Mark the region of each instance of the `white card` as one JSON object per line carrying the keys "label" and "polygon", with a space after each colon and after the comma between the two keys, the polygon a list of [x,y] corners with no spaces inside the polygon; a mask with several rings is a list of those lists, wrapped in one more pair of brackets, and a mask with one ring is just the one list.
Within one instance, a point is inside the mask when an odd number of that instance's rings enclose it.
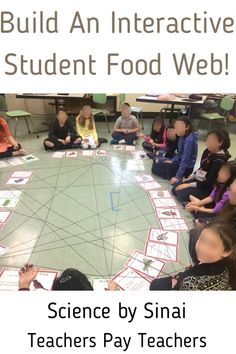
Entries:
{"label": "white card", "polygon": [[155,242],[147,241],[146,245],[145,252],[144,252],[146,256],[159,259],[166,261],[177,261],[177,247],[172,245],[167,245],[163,243],[159,243]]}
{"label": "white card", "polygon": [[4,199],[5,198],[10,198],[19,199],[21,195],[22,192],[18,190],[1,190],[0,193],[0,198]]}
{"label": "white card", "polygon": [[150,282],[146,279],[140,275],[140,274],[129,268],[126,268],[115,276],[112,280],[123,290],[130,291],[145,291],[149,290],[150,284]]}
{"label": "white card", "polygon": [[19,158],[14,157],[7,159],[7,162],[12,166],[16,166],[24,164],[24,162]]}
{"label": "white card", "polygon": [[165,190],[155,191],[157,190],[149,190],[149,194],[152,199],[165,198],[171,198],[172,196],[169,191]]}
{"label": "white card", "polygon": [[19,199],[10,199],[6,198],[4,199],[0,198],[0,208],[15,208],[17,205],[19,201]]}
{"label": "white card", "polygon": [[54,158],[63,158],[65,156],[65,152],[59,151],[57,151],[53,153],[51,157]]}
{"label": "white card", "polygon": [[[19,287],[19,269],[3,269],[0,275],[0,290],[16,291]],[[47,290],[51,290],[52,286],[54,280],[58,274],[58,272],[48,271],[41,271],[37,273],[36,279],[38,283],[35,283],[36,284],[40,283],[46,291]],[[36,290],[37,286],[32,282],[30,288],[30,290]]]}
{"label": "white card", "polygon": [[7,182],[7,184],[16,185],[24,185],[28,183],[29,182],[29,178],[10,178]]}
{"label": "white card", "polygon": [[2,160],[0,160],[0,168],[4,168],[9,166],[6,161]]}
{"label": "white card", "polygon": [[9,251],[9,248],[5,246],[0,244],[0,256],[3,255]]}
{"label": "white card", "polygon": [[93,150],[83,150],[82,152],[82,156],[89,156],[89,157],[93,156],[94,152]]}
{"label": "white card", "polygon": [[159,198],[157,199],[152,199],[155,206],[155,207],[159,208],[164,207],[177,207],[177,204],[173,198]]}
{"label": "white card", "polygon": [[28,155],[21,158],[24,160],[24,161],[30,163],[28,162],[33,162],[38,160],[40,159],[32,155]]}
{"label": "white card", "polygon": [[144,175],[140,176],[135,176],[136,181],[140,183],[141,182],[145,182],[143,183],[148,182],[153,182],[154,180],[152,176],[150,175]]}
{"label": "white card", "polygon": [[157,182],[156,181],[152,182],[140,183],[140,186],[146,190],[154,189],[157,188],[161,188],[161,185]]}
{"label": "white card", "polygon": [[11,214],[11,211],[1,211],[0,214],[0,223],[6,223]]}
{"label": "white card", "polygon": [[144,167],[142,159],[141,161],[137,160],[128,160],[127,162],[126,169],[129,170],[140,171],[144,171]]}
{"label": "white card", "polygon": [[108,285],[109,279],[101,278],[93,278],[92,282],[94,291],[106,291],[104,290],[108,289]]}
{"label": "white card", "polygon": [[163,230],[171,230],[169,231],[176,230],[184,230],[182,231],[188,230],[188,227],[184,219],[160,219],[161,227],[162,225]]}
{"label": "white card", "polygon": [[163,268],[165,263],[161,261],[152,259],[153,258],[146,257],[143,253],[138,251],[134,251],[134,252],[129,260],[127,261],[126,266],[131,268],[138,272],[153,278],[157,278],[160,274],[160,273]]}
{"label": "white card", "polygon": [[96,156],[107,156],[107,154],[106,150],[96,150]]}
{"label": "white card", "polygon": [[126,145],[125,149],[127,150],[125,151],[135,151],[135,146],[131,145]]}
{"label": "white card", "polygon": [[143,151],[133,151],[131,152],[134,157],[134,159],[140,160],[145,159],[147,159],[148,158],[146,153]]}
{"label": "white card", "polygon": [[178,219],[182,217],[180,213],[179,209],[175,208],[156,208],[156,213],[158,218]]}
{"label": "white card", "polygon": [[31,171],[15,171],[11,176],[11,178],[30,178],[33,172]]}
{"label": "white card", "polygon": [[122,151],[124,147],[125,146],[119,145],[113,145],[112,148],[113,151]]}
{"label": "white card", "polygon": [[178,232],[166,231],[160,229],[154,228],[150,228],[148,238],[148,240],[155,242],[160,242],[169,244],[177,246],[178,244]]}
{"label": "white card", "polygon": [[78,156],[78,152],[76,151],[67,151],[65,155],[67,158],[77,158]]}

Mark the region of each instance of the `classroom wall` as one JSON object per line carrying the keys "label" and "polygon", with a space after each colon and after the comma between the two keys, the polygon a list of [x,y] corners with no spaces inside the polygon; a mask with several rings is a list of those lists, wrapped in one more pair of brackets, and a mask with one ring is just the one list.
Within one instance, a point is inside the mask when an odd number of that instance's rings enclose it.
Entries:
{"label": "classroom wall", "polygon": [[[15,94],[7,94],[5,95],[8,107],[8,110],[14,110],[21,109],[31,113],[35,123],[36,128],[39,132],[48,130],[48,124],[51,119],[55,116],[55,108],[48,103],[54,103],[54,100],[34,99],[17,99]],[[143,112],[158,112],[165,105],[159,104],[155,104],[136,102],[136,98],[145,94],[142,93],[135,94],[126,94],[126,101],[130,103],[131,106],[139,106],[143,107]],[[18,125],[17,135],[27,134],[27,130],[24,121],[20,121]],[[119,97],[117,100],[117,111],[121,110],[120,109],[119,104],[120,106]],[[11,122],[11,129],[15,128],[14,127],[14,122]]]}

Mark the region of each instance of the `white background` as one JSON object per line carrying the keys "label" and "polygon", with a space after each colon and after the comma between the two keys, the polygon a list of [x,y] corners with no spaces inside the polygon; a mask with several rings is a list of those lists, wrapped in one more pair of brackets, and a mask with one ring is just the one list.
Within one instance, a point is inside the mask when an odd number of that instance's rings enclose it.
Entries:
{"label": "white background", "polygon": [[[16,16],[31,16],[33,10],[44,10],[49,17],[56,9],[59,13],[59,34],[0,34],[1,49],[0,54],[0,72],[1,92],[124,92],[128,93],[141,92],[235,92],[235,75],[236,67],[235,34],[201,35],[197,34],[187,35],[153,34],[113,35],[109,33],[110,29],[109,17],[112,10],[116,10],[118,16],[131,16],[135,11],[144,16],[187,16],[196,12],[200,14],[207,10],[209,16],[235,16],[235,6],[233,1],[186,1],[182,0],[176,1],[111,1],[44,1],[20,1],[12,0],[0,6],[0,11],[13,11]],[[127,353],[204,353],[234,353],[236,308],[235,303],[235,293],[191,293],[171,292],[135,293],[113,292],[95,293],[59,292],[5,293],[1,292],[0,297],[1,335],[1,352],[5,354],[16,352],[23,353],[50,353],[97,352],[118,353],[123,351],[110,346],[106,349],[102,349],[102,337],[104,332],[111,332],[116,336],[132,336],[131,346]],[[4,56],[10,52],[16,52],[32,58],[49,58],[53,52],[57,52],[58,57],[71,59],[86,58],[92,52],[96,56],[99,68],[97,77],[85,76],[34,77],[19,75],[5,77]],[[211,52],[219,56],[228,51],[230,58],[229,75],[214,76],[210,74],[202,77],[197,74],[177,76],[170,58],[173,52],[183,53],[197,52],[198,56],[208,59]],[[106,74],[106,56],[107,52],[119,52],[121,57],[153,59],[157,52],[161,52],[163,69],[161,76],[155,77],[147,75],[145,77],[134,75],[125,77],[116,72],[110,78]],[[62,305],[70,301],[73,305],[82,306],[106,305],[111,307],[112,320],[47,320],[47,306],[50,301],[56,301]],[[72,349],[30,349],[27,333],[34,331],[43,336],[50,335],[55,336],[60,335],[65,331],[72,336],[97,336],[98,346],[92,350]],[[181,336],[206,336],[208,345],[205,349],[166,349],[150,348],[140,349],[136,335],[140,332],[146,332],[151,335],[172,335],[175,331]],[[177,305],[186,302],[187,320],[144,320],[142,311],[143,303],[148,301],[157,302],[161,305]],[[96,35],[87,35],[78,33],[68,34],[74,11],[80,11],[83,16],[97,16],[100,20],[101,33]],[[128,306],[139,306],[138,314],[131,325],[125,320],[118,319],[117,310],[119,300]]]}
{"label": "white background", "polygon": [[[139,34],[134,32],[130,34],[111,34],[111,12],[115,10],[118,17],[128,17],[132,19],[135,12],[141,17],[170,17],[174,16],[180,19],[185,16],[192,17],[195,11],[200,17],[206,10],[209,17],[213,17],[215,22],[220,17],[235,17],[235,2],[231,0],[219,1],[213,1],[199,0],[195,2],[187,0],[180,0],[158,1],[154,0],[142,1],[112,1],[108,0],[94,1],[89,0],[83,1],[74,0],[66,1],[44,0],[38,1],[12,0],[0,6],[1,11],[13,11],[16,24],[16,17],[21,17],[22,21],[27,16],[32,17],[34,10],[38,13],[41,9],[48,18],[57,10],[59,22],[59,34],[20,34],[16,32],[7,34],[0,33],[1,50],[0,55],[0,79],[2,92],[74,92],[124,92],[128,93],[145,92],[235,92],[236,56],[235,46],[236,40],[236,33],[226,34],[222,30],[217,34],[213,34],[211,30],[206,34],[169,34],[164,31],[160,34]],[[5,71],[11,68],[5,64],[5,54],[16,51],[18,55],[24,54],[26,59],[32,58],[45,60],[51,58],[53,52],[57,53],[58,60],[65,58],[72,60],[77,59],[87,60],[89,54],[93,54],[97,61],[97,75],[60,76],[27,76],[19,74],[12,76],[5,76]],[[176,74],[172,54],[176,52],[178,56],[185,52],[189,56],[196,51],[196,58],[209,60],[212,52],[216,58],[224,59],[225,53],[229,53],[229,75],[212,75],[209,66],[208,75],[201,76],[196,74],[195,67],[191,77],[184,72],[180,77]],[[135,60],[142,58],[148,61],[155,58],[160,51],[161,55],[161,75],[155,76],[148,74],[144,76],[133,74],[129,76],[120,75],[120,67],[114,69],[111,76],[107,76],[107,53],[119,52],[121,60],[127,58]],[[83,34],[79,31],[69,34],[73,18],[76,11],[80,11],[82,19],[95,16],[100,20],[100,34]],[[232,29],[236,29],[236,25]]]}
{"label": "white background", "polygon": [[[25,354],[32,353],[95,353],[123,353],[122,348],[115,348],[112,344],[103,350],[103,332],[110,332],[115,336],[132,336],[131,344],[126,353],[213,353],[235,353],[235,293],[205,292],[144,292],[125,292],[49,292],[37,292],[2,293],[0,305],[1,321],[1,353],[8,354],[16,352]],[[30,340],[27,332],[35,332],[39,335],[48,336],[59,336],[65,332],[72,336],[97,336],[97,347],[85,350],[78,348],[59,349],[41,348],[30,349]],[[111,319],[96,320],[66,319],[48,319],[48,305],[51,301],[56,302],[62,306],[69,302],[74,306],[109,306],[111,310]],[[170,336],[175,332],[182,337],[189,336],[207,336],[207,348],[188,348],[182,349],[168,348],[164,349],[158,348],[140,348],[137,332],[146,332],[151,336]],[[144,319],[143,304],[147,302],[158,302],[160,306],[181,306],[184,301],[186,305],[186,320],[175,319],[170,320],[152,319]],[[129,324],[127,320],[118,318],[118,302],[129,307],[138,306],[137,314],[133,322]]]}

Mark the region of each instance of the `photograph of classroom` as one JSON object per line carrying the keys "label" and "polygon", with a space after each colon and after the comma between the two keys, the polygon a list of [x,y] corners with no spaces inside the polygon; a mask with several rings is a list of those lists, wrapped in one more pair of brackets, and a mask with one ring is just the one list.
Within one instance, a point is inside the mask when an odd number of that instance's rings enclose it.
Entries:
{"label": "photograph of classroom", "polygon": [[7,94],[1,93],[0,99],[0,290],[92,290],[96,291],[113,290],[138,291],[147,290],[236,290],[236,109],[234,93],[165,93],[154,94],[28,93]]}

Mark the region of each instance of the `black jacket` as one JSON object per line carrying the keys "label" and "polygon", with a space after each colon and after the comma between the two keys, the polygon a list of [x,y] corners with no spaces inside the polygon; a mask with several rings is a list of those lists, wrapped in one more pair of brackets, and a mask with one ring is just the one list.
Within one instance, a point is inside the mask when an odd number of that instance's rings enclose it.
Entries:
{"label": "black jacket", "polygon": [[212,153],[207,149],[205,149],[202,155],[202,156],[200,164],[200,169],[204,171],[206,171],[205,180],[201,181],[196,180],[198,189],[203,189],[211,191],[213,188],[217,180],[218,174],[219,171],[222,166],[230,157],[229,153],[227,152],[221,151],[217,153]]}

